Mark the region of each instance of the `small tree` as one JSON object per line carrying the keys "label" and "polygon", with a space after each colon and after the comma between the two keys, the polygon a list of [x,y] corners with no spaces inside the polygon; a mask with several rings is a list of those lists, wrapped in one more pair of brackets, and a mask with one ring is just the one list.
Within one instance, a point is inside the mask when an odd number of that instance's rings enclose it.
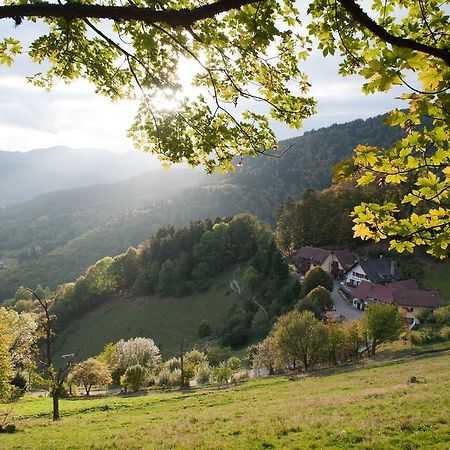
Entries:
{"label": "small tree", "polygon": [[125,373],[121,376],[120,381],[121,385],[126,388],[132,388],[134,392],[138,391],[141,386],[145,385],[148,380],[148,374],[147,370],[140,365],[136,364],[126,369]]}
{"label": "small tree", "polygon": [[211,335],[212,333],[212,331],[211,326],[210,326],[208,321],[204,320],[199,324],[197,332],[198,336],[198,337],[203,338]]}
{"label": "small tree", "polygon": [[342,326],[338,324],[330,323],[328,326],[328,340],[327,353],[333,365],[338,365],[338,359],[345,354],[345,334]]}
{"label": "small tree", "polygon": [[323,314],[327,311],[331,310],[333,306],[333,301],[331,297],[330,293],[326,288],[321,285],[311,290],[306,296],[306,300],[311,302],[318,307],[322,314]]}
{"label": "small tree", "polygon": [[240,369],[241,365],[241,361],[238,357],[234,356],[230,358],[229,358],[227,362],[226,363],[229,368],[234,372]]}
{"label": "small tree", "polygon": [[375,355],[377,345],[387,342],[391,342],[399,338],[400,335],[405,328],[405,321],[401,316],[396,305],[391,305],[380,303],[375,303],[367,306],[365,310],[364,320],[363,324],[368,338],[371,342],[370,354]]}
{"label": "small tree", "polygon": [[308,370],[311,364],[317,361],[325,350],[327,343],[327,330],[324,324],[316,319],[313,313],[307,311],[302,313],[296,310],[294,310],[278,319],[273,329],[273,334],[274,344],[284,358],[286,362],[292,365],[294,370],[298,361],[301,361],[305,370]]}
{"label": "small tree", "polygon": [[363,324],[361,320],[354,320],[356,321],[346,322],[343,326],[344,337],[345,347],[345,356],[350,356],[350,358],[357,359],[359,355],[359,351],[364,342]]}
{"label": "small tree", "polygon": [[161,358],[159,349],[155,344],[153,340],[148,338],[138,337],[126,341],[122,340],[116,344],[116,364],[115,369],[118,375],[123,375],[128,368],[135,365],[139,365],[144,368],[150,373],[154,373],[160,364]]}
{"label": "small tree", "polygon": [[39,318],[39,326],[42,337],[44,350],[44,360],[43,362],[49,383],[49,392],[52,398],[53,406],[53,421],[60,421],[59,400],[63,393],[64,389],[64,384],[73,366],[74,354],[66,355],[69,359],[65,365],[56,370],[53,364],[53,344],[56,338],[53,326],[56,319],[55,315],[51,314],[50,310],[53,304],[54,299],[42,298],[33,291],[27,288],[28,290],[38,302],[41,309],[41,314]]}
{"label": "small tree", "polygon": [[10,392],[11,388],[10,381],[13,374],[13,367],[9,351],[11,339],[7,325],[2,319],[2,317],[0,314],[0,402],[8,399]]}
{"label": "small tree", "polygon": [[253,358],[253,367],[255,371],[257,371],[262,368],[267,368],[269,375],[273,375],[277,359],[276,351],[275,351],[273,338],[270,336],[261,342],[256,346],[256,352]]}
{"label": "small tree", "polygon": [[183,368],[184,376],[184,381],[187,385],[190,380],[194,378],[198,369],[201,367],[208,365],[208,361],[205,353],[194,349],[184,355],[184,364]]}
{"label": "small tree", "polygon": [[216,367],[213,371],[212,376],[215,381],[219,384],[227,384],[231,378],[232,376],[232,371],[230,367],[224,362],[221,362],[218,367]]}
{"label": "small tree", "polygon": [[331,292],[333,289],[333,280],[324,270],[319,267],[312,267],[306,274],[302,283],[301,290],[301,296],[305,297],[314,289],[319,286],[322,286],[326,289]]}
{"label": "small tree", "polygon": [[106,386],[111,383],[112,379],[108,367],[105,363],[94,358],[90,358],[78,364],[74,367],[71,378],[74,383],[78,385],[83,385],[83,386],[88,396],[93,385]]}

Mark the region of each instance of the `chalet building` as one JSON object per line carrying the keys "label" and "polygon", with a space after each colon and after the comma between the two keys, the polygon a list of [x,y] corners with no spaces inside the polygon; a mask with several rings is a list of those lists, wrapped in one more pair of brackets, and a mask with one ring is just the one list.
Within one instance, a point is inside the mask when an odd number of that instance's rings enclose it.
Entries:
{"label": "chalet building", "polygon": [[393,304],[397,305],[399,309],[403,310],[408,319],[416,319],[415,315],[419,309],[425,308],[431,310],[431,312],[435,309],[439,308],[439,301],[438,294],[433,291],[429,291],[419,290],[415,280],[410,279],[391,283],[385,285],[363,281],[360,282],[353,292],[353,305],[359,309],[364,309],[368,304],[378,302]]}
{"label": "chalet building", "polygon": [[368,281],[374,283],[379,283],[384,284],[393,282],[403,280],[403,275],[394,261],[388,257],[382,257],[378,258],[368,258],[360,261],[349,269],[345,276],[344,284],[355,289],[362,281]]}
{"label": "chalet building", "polygon": [[305,273],[313,267],[321,267],[326,272],[335,278],[342,278],[349,269],[355,264],[356,260],[353,254],[349,250],[345,249],[332,251],[309,246],[306,246],[299,249],[292,258],[292,260],[296,267],[298,272]]}

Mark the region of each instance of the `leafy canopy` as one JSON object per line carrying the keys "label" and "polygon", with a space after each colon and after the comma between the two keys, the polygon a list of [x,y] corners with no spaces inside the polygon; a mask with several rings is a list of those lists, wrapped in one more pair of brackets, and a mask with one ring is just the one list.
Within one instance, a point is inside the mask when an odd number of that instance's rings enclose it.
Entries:
{"label": "leafy canopy", "polygon": [[[164,162],[187,161],[191,166],[204,165],[207,171],[233,169],[232,160],[236,157],[265,153],[278,145],[268,117],[299,129],[302,120],[315,112],[315,101],[309,94],[309,82],[299,66],[316,44],[324,55],[341,53],[340,75],[358,74],[365,79],[363,92],[370,93],[387,91],[396,85],[404,85],[407,93],[402,97],[409,111],[394,111],[389,118],[390,124],[402,126],[406,134],[390,150],[361,146],[357,147],[352,167],[361,173],[360,184],[376,182],[402,186],[404,191],[398,202],[363,203],[354,210],[355,236],[365,239],[390,239],[392,249],[412,251],[417,245],[427,245],[431,254],[445,258],[450,238],[450,216],[448,204],[450,153],[448,146],[450,112],[450,39],[447,1],[374,0],[370,6],[351,0],[314,0],[309,3],[310,20],[307,28],[303,26],[294,0],[219,0],[206,3],[193,0],[103,2],[99,4],[89,1],[51,3],[34,1],[8,0],[0,9],[0,18],[13,18],[18,26],[25,20],[44,22],[49,29],[32,42],[27,50],[31,59],[47,69],[29,78],[37,85],[50,89],[55,80],[69,81],[82,77],[95,84],[97,91],[113,99],[141,95],[141,105],[129,133],[137,147],[158,154]],[[10,65],[23,48],[18,40],[9,37],[0,41],[0,63]],[[180,72],[186,72],[186,60],[194,63],[197,69],[190,83],[190,96],[183,93]],[[265,104],[270,114],[256,113],[255,102]]]}

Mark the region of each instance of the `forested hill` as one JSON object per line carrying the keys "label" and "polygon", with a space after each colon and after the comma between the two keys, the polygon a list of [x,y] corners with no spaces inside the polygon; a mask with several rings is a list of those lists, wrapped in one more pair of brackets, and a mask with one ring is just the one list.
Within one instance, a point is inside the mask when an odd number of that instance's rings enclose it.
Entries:
{"label": "forested hill", "polygon": [[275,222],[277,209],[284,200],[288,197],[298,198],[306,189],[323,189],[331,186],[332,172],[332,166],[341,161],[350,157],[354,148],[359,144],[378,146],[389,146],[403,134],[401,129],[387,126],[383,124],[383,115],[365,120],[360,119],[343,124],[339,124],[306,133],[302,136],[280,142],[280,158],[261,156],[257,158],[247,158],[243,161],[243,165],[233,174],[224,176],[225,180],[240,187],[249,199],[249,211],[272,224]]}
{"label": "forested hill", "polygon": [[[354,147],[360,143],[375,145],[388,145],[399,137],[400,131],[382,124],[382,115],[368,120],[359,120],[306,133],[300,137],[281,142],[280,149],[289,148],[282,158],[263,156],[245,159],[233,174],[208,176],[202,184],[175,192],[171,190],[172,182],[150,188],[142,186],[141,196],[137,190],[130,194],[120,210],[115,209],[116,192],[113,184],[106,188],[97,185],[86,190],[60,192],[40,197],[22,206],[7,209],[0,213],[0,258],[20,255],[20,264],[0,271],[0,300],[11,296],[19,285],[35,286],[40,284],[54,288],[60,283],[72,280],[83,273],[86,268],[104,256],[118,254],[144,240],[160,227],[168,224],[181,225],[196,219],[211,218],[248,212],[273,225],[281,202],[290,196],[297,198],[308,188],[321,189],[331,185],[332,165],[350,156]],[[106,199],[109,189],[112,200],[107,209],[91,203],[99,195]],[[61,215],[53,205],[74,204],[78,207]],[[172,171],[164,172],[169,180]]]}

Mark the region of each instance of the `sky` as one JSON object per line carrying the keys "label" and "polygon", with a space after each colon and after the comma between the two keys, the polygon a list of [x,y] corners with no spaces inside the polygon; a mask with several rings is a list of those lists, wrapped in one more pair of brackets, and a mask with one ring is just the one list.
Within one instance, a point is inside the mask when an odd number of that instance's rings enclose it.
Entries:
{"label": "sky", "polygon": [[[137,108],[137,102],[129,101],[112,102],[105,97],[95,94],[93,86],[84,81],[77,81],[69,85],[59,82],[51,92],[47,92],[26,82],[25,77],[39,70],[37,66],[21,56],[12,67],[0,66],[0,150],[13,151],[24,151],[36,148],[63,145],[75,148],[102,148],[119,153],[132,150],[133,146],[131,141],[126,135]],[[384,113],[393,108],[403,106],[395,97],[401,91],[367,96],[361,93],[362,79],[356,76],[344,78],[338,75],[338,57],[324,59],[317,51],[302,65],[302,70],[308,74],[312,89],[312,93],[318,101],[318,113],[305,121],[301,130],[293,130],[282,124],[274,122],[273,126],[279,140],[297,136],[305,131],[360,118],[365,118]],[[12,23],[3,21],[0,25],[0,39],[12,35],[18,36],[25,42],[38,32],[37,25],[22,25],[15,30]]]}

